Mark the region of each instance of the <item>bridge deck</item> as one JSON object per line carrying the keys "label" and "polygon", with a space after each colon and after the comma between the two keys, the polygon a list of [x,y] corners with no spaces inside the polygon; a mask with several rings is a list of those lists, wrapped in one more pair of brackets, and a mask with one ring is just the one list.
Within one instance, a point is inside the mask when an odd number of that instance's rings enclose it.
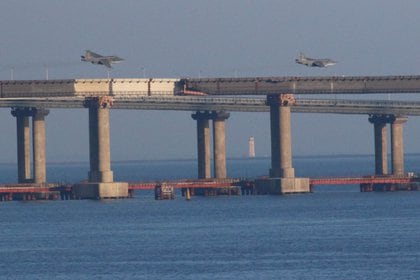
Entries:
{"label": "bridge deck", "polygon": [[[144,97],[114,97],[113,109],[161,110],[198,111],[210,110],[210,111],[267,112],[269,111],[265,98],[257,97],[203,97],[181,96],[148,96]],[[323,113],[346,114],[390,114],[411,116],[416,116],[420,115],[420,101],[398,101],[376,100],[355,100],[333,99],[314,99],[298,98],[295,105],[291,107],[292,112],[301,113]],[[56,108],[84,108],[84,97],[57,97],[53,98],[0,98],[0,107],[8,108],[17,107]]]}

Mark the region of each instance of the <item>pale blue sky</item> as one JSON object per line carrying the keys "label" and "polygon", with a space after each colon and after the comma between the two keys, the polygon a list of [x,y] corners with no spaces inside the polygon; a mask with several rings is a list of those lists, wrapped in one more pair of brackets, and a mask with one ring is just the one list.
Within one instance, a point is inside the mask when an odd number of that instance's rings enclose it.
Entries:
{"label": "pale blue sky", "polygon": [[[309,75],[391,75],[420,74],[420,16],[420,0],[357,0],[353,1],[329,0],[310,1],[306,0],[264,0],[182,1],[89,0],[1,0],[0,5],[0,79],[9,80],[13,67],[15,79],[44,79],[47,64],[50,79],[83,78],[102,78],[107,76],[106,68],[80,62],[80,56],[86,48],[105,54],[116,54],[126,59],[111,72],[112,77],[142,77],[144,67],[147,77],[201,77]],[[188,112],[111,111],[111,147],[113,160],[196,158],[196,127]],[[322,154],[373,154],[373,130],[366,116],[349,116],[294,114],[292,123],[293,137],[293,148],[295,155]],[[52,110],[47,119],[47,160],[52,161],[88,161],[87,110]],[[270,154],[268,113],[232,113],[227,125],[227,156],[236,157],[246,154],[248,137],[254,135],[256,142],[257,155],[264,156]],[[1,162],[16,161],[15,121],[10,114],[10,109],[0,109],[1,144]],[[294,63],[294,59],[301,50],[313,57],[327,57],[340,61],[336,66],[325,69],[308,68]],[[407,152],[419,152],[420,127],[419,118],[410,118],[405,128],[405,146]]]}

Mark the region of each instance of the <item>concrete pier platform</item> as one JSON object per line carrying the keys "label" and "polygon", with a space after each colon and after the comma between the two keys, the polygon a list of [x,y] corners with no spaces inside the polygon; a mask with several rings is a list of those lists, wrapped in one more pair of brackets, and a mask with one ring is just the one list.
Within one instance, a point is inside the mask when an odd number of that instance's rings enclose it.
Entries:
{"label": "concrete pier platform", "polygon": [[256,179],[255,184],[256,191],[260,194],[272,194],[276,195],[298,193],[307,193],[311,192],[309,178],[296,178],[272,178]]}
{"label": "concrete pier platform", "polygon": [[95,183],[95,182],[91,183],[83,183],[75,184],[72,189],[72,194],[75,198],[80,199],[108,199],[125,198],[129,198],[128,183],[124,182]]}

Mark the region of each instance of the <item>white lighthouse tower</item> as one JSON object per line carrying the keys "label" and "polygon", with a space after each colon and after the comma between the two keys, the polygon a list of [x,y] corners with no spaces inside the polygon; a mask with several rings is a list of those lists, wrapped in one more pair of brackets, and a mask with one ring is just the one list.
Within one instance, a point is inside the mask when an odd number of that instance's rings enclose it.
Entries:
{"label": "white lighthouse tower", "polygon": [[248,141],[249,147],[248,155],[250,158],[254,158],[255,156],[255,141],[253,136],[251,136]]}

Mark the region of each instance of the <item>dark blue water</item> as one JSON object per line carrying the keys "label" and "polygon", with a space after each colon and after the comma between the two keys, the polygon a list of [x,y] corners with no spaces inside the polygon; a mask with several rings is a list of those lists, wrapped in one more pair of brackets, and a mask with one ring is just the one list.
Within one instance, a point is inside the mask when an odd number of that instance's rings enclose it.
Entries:
{"label": "dark blue water", "polygon": [[[138,192],[134,199],[105,201],[74,201],[6,202],[0,204],[0,279],[420,279],[420,192],[360,193],[356,186],[342,187],[318,187],[315,193],[302,195],[268,196],[194,197],[189,203],[179,196],[174,201],[155,201],[151,192]],[[130,181],[162,179],[163,173],[167,179],[195,177],[196,169],[194,161],[115,163],[113,169],[118,179]],[[339,157],[333,158],[301,158],[294,161],[296,172],[299,176],[356,175],[371,173],[373,159],[369,157]],[[231,176],[249,177],[267,174],[269,163],[267,159],[251,160],[230,160],[228,166]],[[50,181],[84,179],[88,164],[54,165],[48,167]],[[407,157],[406,169],[414,172],[420,164],[420,156]],[[5,179],[14,170],[14,166],[2,165],[0,173]]]}

